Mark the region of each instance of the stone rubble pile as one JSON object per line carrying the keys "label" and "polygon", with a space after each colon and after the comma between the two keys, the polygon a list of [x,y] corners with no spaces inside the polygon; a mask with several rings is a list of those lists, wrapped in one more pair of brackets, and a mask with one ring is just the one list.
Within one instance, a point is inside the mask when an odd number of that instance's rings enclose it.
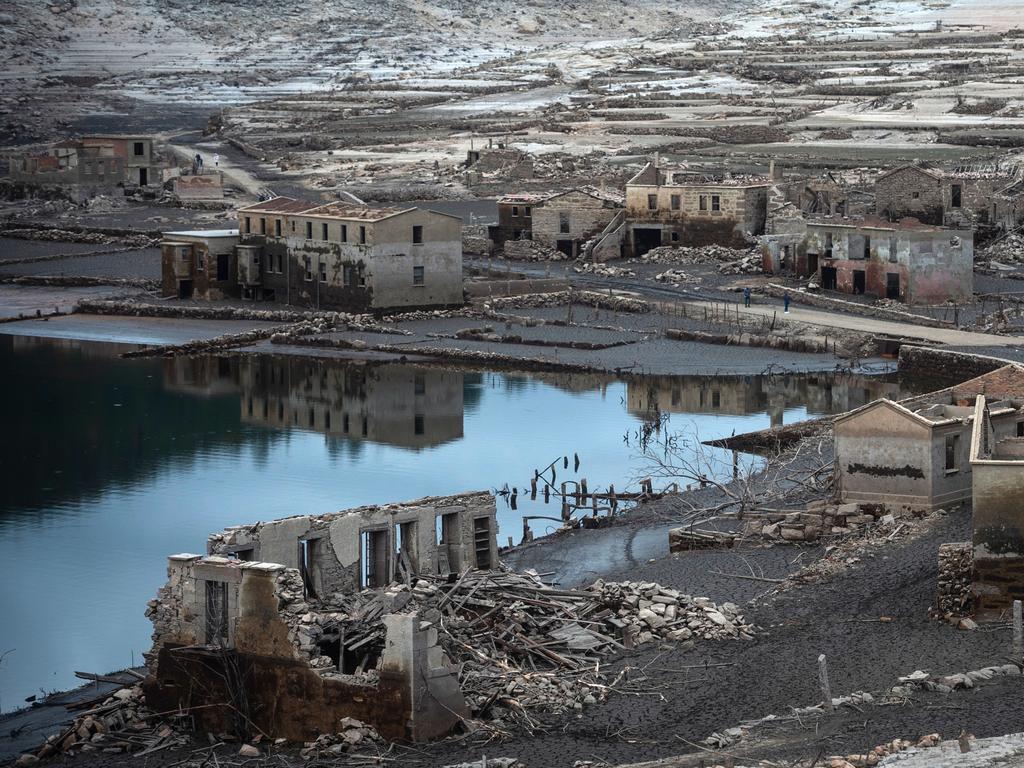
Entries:
{"label": "stone rubble pile", "polygon": [[680,642],[691,646],[698,642],[753,638],[754,630],[735,605],[687,595],[651,582],[597,582],[582,590],[553,589],[531,573],[466,571],[453,585],[441,577],[423,577],[382,590],[325,596],[315,604],[307,600],[297,571],[289,570],[280,575],[278,585],[282,615],[291,628],[290,638],[300,656],[326,677],[341,674],[336,661],[320,652],[322,637],[343,637],[344,653],[360,659],[355,672],[372,685],[385,638],[383,614],[416,611],[424,625],[437,627],[440,646],[459,669],[459,683],[475,717],[499,724],[528,724],[527,711],[561,713],[599,702],[617,687],[609,684],[598,662],[606,655],[651,642]]}
{"label": "stone rubble pile", "polygon": [[687,284],[691,284],[700,283],[702,279],[699,277],[690,275],[680,269],[676,268],[657,274],[654,278],[655,281],[669,284],[677,286]]}
{"label": "stone rubble pile", "polygon": [[79,231],[55,229],[13,228],[0,230],[0,237],[42,241],[71,242],[89,244],[100,244],[104,245],[117,244],[140,248],[159,246],[160,238],[155,238],[145,234],[108,234],[97,232]]}
{"label": "stone rubble pile", "polygon": [[892,696],[907,697],[919,690],[942,693],[950,693],[954,691],[974,688],[978,684],[1000,677],[1021,675],[1021,666],[1010,663],[1002,665],[991,666],[971,671],[940,676],[936,676],[919,669],[908,675],[898,678],[898,684],[890,689]]}
{"label": "stone rubble pile", "polygon": [[763,273],[763,264],[761,256],[755,252],[750,252],[733,261],[720,265],[718,270],[720,274],[727,275],[746,275],[759,274]]}
{"label": "stone rubble pile", "polygon": [[679,246],[662,246],[651,249],[637,260],[643,263],[650,263],[671,265],[682,264],[686,265],[701,264],[722,264],[736,262],[750,255],[757,255],[750,251],[735,249],[718,245],[710,245],[697,247]]}
{"label": "stone rubble pile", "polygon": [[623,267],[611,266],[593,262],[584,262],[573,268],[574,272],[581,274],[588,274],[602,277],[617,278],[632,278],[636,277],[636,272]]}
{"label": "stone rubble pile", "polygon": [[936,606],[931,611],[932,617],[952,621],[956,621],[970,613],[971,597],[970,591],[972,579],[973,559],[973,551],[970,541],[940,544],[938,555],[938,582]]}
{"label": "stone rubble pile", "polygon": [[571,303],[585,305],[617,312],[644,313],[650,311],[650,305],[645,300],[618,295],[612,295],[590,291],[559,291],[550,293],[526,294],[515,296],[490,298],[484,304],[485,308],[492,310],[502,310],[512,308],[539,308],[565,306]]}
{"label": "stone rubble pile", "polygon": [[380,744],[382,740],[375,728],[351,717],[344,717],[339,722],[339,728],[335,733],[319,735],[314,741],[305,743],[299,755],[305,760],[317,760],[323,757],[327,758],[341,756],[365,748],[369,743]]}
{"label": "stone rubble pile", "polygon": [[77,716],[71,724],[58,734],[51,735],[35,753],[22,755],[16,763],[22,767],[62,753],[96,752],[149,754],[161,749],[189,743],[188,737],[177,731],[163,718],[159,718],[146,707],[141,686],[136,685],[115,691],[101,703]]}
{"label": "stone rubble pile", "polygon": [[1012,232],[975,252],[975,265],[982,270],[994,272],[1007,271],[1014,271],[1024,264],[1024,233]]}
{"label": "stone rubble pile", "polygon": [[502,255],[504,259],[518,261],[561,261],[570,260],[571,257],[555,249],[550,248],[532,240],[521,239],[523,240],[509,240],[504,243]]}
{"label": "stone rubble pile", "polygon": [[811,542],[826,536],[851,534],[865,531],[869,527],[879,524],[883,530],[892,531],[903,517],[901,513],[890,511],[881,505],[852,503],[836,505],[831,505],[823,501],[814,501],[807,504],[806,509],[789,512],[750,512],[744,526],[744,535],[760,537],[776,541]]}

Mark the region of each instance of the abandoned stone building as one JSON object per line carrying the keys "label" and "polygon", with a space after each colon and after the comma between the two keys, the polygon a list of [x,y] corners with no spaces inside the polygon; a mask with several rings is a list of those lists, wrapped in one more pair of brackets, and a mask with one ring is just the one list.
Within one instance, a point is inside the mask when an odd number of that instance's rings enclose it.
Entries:
{"label": "abandoned stone building", "polygon": [[532,239],[545,246],[559,251],[571,258],[591,258],[593,250],[607,240],[608,254],[598,260],[621,257],[621,235],[624,219],[624,200],[621,194],[594,189],[578,188],[549,196],[533,213]]}
{"label": "abandoned stone building", "polygon": [[287,303],[359,311],[400,307],[431,307],[458,306],[463,303],[461,218],[420,208],[375,208],[334,202],[321,204],[280,197],[238,209],[241,246],[251,248],[244,257],[252,264],[244,281],[240,263],[240,288],[242,297],[283,300]]}
{"label": "abandoned stone building", "polygon": [[504,196],[497,201],[497,212],[498,224],[488,226],[488,237],[491,243],[491,253],[501,252],[506,241],[523,239],[533,240],[533,231],[534,211],[543,206],[549,195],[541,194],[520,193]]}
{"label": "abandoned stone building", "polygon": [[383,587],[397,579],[412,578],[418,573],[447,575],[469,568],[490,569],[498,563],[496,511],[494,497],[486,491],[447,497],[430,497],[404,503],[368,506],[319,516],[298,516],[248,525],[236,526],[210,536],[207,546],[208,554],[236,557],[245,560],[277,563],[299,571],[310,594],[322,595]]}
{"label": "abandoned stone building", "polygon": [[239,262],[238,257],[239,232],[234,229],[165,232],[161,245],[161,287],[163,296],[185,299],[196,298],[211,300],[225,299],[237,296]]}
{"label": "abandoned stone building", "polygon": [[227,557],[180,554],[168,558],[168,580],[146,612],[154,624],[153,645],[146,657],[149,674],[143,684],[147,704],[156,711],[187,711],[199,731],[219,734],[257,731],[270,737],[305,743],[335,731],[348,716],[373,726],[385,739],[421,741],[446,736],[469,712],[455,669],[437,643],[437,628],[412,611],[403,612],[411,593],[382,594],[376,602],[384,642],[370,650],[346,637],[348,613],[342,595],[315,595],[306,586],[299,571],[279,563],[250,561]]}
{"label": "abandoned stone building", "polygon": [[33,187],[59,189],[72,199],[80,201],[99,195],[112,195],[121,189],[157,189],[162,186],[169,164],[161,159],[156,152],[152,138],[141,136],[119,136],[91,136],[59,142],[45,151],[26,154],[10,161],[9,172],[11,179]]}
{"label": "abandoned stone building", "polygon": [[972,492],[973,533],[972,538],[972,603],[976,615],[982,618],[998,617],[1009,610],[1014,600],[1024,600],[1024,444],[1024,421],[1019,422],[1016,431],[999,430],[999,416],[1007,406],[978,394],[974,408],[970,453],[970,462],[973,477]]}
{"label": "abandoned stone building", "polygon": [[[914,509],[931,510],[960,504],[970,499],[972,492],[971,432],[974,414],[969,395],[998,379],[981,377],[963,385],[902,403],[881,399],[839,417],[834,423],[837,485],[842,501],[884,504]],[[1024,401],[1000,399],[990,410],[990,423],[997,440],[1024,434]]]}
{"label": "abandoned stone building", "polygon": [[735,247],[746,247],[752,237],[764,233],[770,181],[766,178],[718,176],[660,167],[656,163],[650,163],[626,184],[626,206],[627,234],[625,244],[626,255],[637,257],[656,247],[664,245],[699,246],[714,244]]}
{"label": "abandoned stone building", "polygon": [[[461,220],[454,216],[416,208],[400,210],[333,203],[321,204],[280,197],[241,208],[238,212],[240,228],[228,255],[225,231],[184,233],[194,255],[179,247],[183,234],[167,235],[163,245],[163,295],[212,299],[229,297],[280,301],[290,304],[358,312],[389,308],[455,306],[463,304]],[[217,260],[202,258],[202,252],[217,248]]]}
{"label": "abandoned stone building", "polygon": [[764,270],[769,273],[792,272],[799,276],[812,277],[822,289],[855,294],[866,294],[903,301],[912,304],[936,304],[948,301],[967,301],[973,296],[973,234],[971,230],[952,229],[922,224],[914,219],[905,219],[893,224],[873,216],[859,220],[835,219],[807,220],[805,236],[791,240],[779,237],[766,237],[761,239]]}
{"label": "abandoned stone building", "polygon": [[462,372],[407,365],[371,366],[330,366],[319,360],[286,357],[272,358],[262,356],[245,360],[238,370],[242,422],[279,428],[294,428],[315,431],[330,437],[420,449],[444,444],[463,437],[463,376]]}
{"label": "abandoned stone building", "polygon": [[926,224],[970,229],[979,226],[991,225],[1016,227],[1022,220],[1015,217],[1018,208],[1015,202],[1019,197],[1017,166],[970,166],[952,170],[906,165],[882,174],[875,182],[876,210],[881,217],[894,221],[907,217],[913,217]]}

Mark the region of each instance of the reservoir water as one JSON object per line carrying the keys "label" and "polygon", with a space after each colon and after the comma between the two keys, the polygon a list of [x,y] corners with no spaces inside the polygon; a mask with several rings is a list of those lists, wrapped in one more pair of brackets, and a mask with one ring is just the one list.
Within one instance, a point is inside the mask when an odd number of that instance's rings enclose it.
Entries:
{"label": "reservoir water", "polygon": [[[26,697],[75,685],[74,671],[105,672],[139,662],[151,639],[145,607],[165,578],[167,554],[204,551],[207,534],[229,525],[469,490],[519,487],[518,510],[498,498],[499,544],[522,538],[522,514],[558,517],[558,507],[523,498],[534,470],[578,453],[579,475],[560,470],[559,480],[585,476],[591,485],[627,490],[642,470],[636,451],[636,436],[655,413],[669,414],[669,429],[694,433],[704,440],[847,409],[899,391],[896,384],[882,378],[805,376],[615,378],[603,375],[522,375],[397,364],[371,365],[293,357],[252,356],[122,360],[115,345],[0,335],[0,395],[5,413],[0,463],[0,655],[0,711],[22,707]],[[540,536],[557,524],[534,520],[533,532]]]}

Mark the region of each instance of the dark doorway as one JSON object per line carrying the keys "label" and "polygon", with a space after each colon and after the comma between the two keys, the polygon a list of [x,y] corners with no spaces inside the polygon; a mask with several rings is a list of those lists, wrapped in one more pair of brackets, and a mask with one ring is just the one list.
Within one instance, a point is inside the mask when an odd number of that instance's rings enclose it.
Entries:
{"label": "dark doorway", "polygon": [[192,298],[193,292],[193,280],[180,280],[178,284],[178,299],[188,299]]}
{"label": "dark doorway", "polygon": [[818,254],[814,253],[809,253],[807,256],[807,273],[810,277],[816,275],[818,270],[819,258]]}
{"label": "dark doorway", "polygon": [[574,241],[570,239],[558,239],[556,242],[556,249],[570,258],[574,258]]}
{"label": "dark doorway", "polygon": [[859,295],[865,293],[866,285],[866,274],[864,270],[853,270],[853,293]]}
{"label": "dark doorway", "polygon": [[217,259],[217,281],[225,281],[229,279],[229,269],[230,263],[229,258],[229,254],[218,254]]}
{"label": "dark doorway", "polygon": [[140,186],[144,186],[148,185],[148,168],[139,168],[139,182]]}
{"label": "dark doorway", "polygon": [[660,229],[648,228],[633,228],[634,256],[638,258],[654,248],[661,246],[662,242],[662,232]]}
{"label": "dark doorway", "polygon": [[889,299],[900,299],[900,277],[899,273],[888,273],[887,276],[886,297]]}
{"label": "dark doorway", "polygon": [[837,270],[833,267],[821,267],[822,290],[837,290]]}

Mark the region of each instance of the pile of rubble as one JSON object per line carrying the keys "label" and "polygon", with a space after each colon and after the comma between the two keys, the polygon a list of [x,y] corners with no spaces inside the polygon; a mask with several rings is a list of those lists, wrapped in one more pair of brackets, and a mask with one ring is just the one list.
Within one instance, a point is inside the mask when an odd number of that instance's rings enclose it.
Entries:
{"label": "pile of rubble", "polygon": [[502,255],[506,260],[523,261],[560,261],[569,260],[571,257],[555,249],[549,248],[532,240],[523,239],[519,240],[509,240],[504,243]]}
{"label": "pile of rubble", "polygon": [[337,757],[364,748],[368,743],[380,744],[382,740],[376,729],[352,717],[344,717],[339,722],[338,730],[330,734],[322,734],[313,741],[305,743],[299,755],[305,760],[318,760],[324,757]]}
{"label": "pile of rubble", "polygon": [[573,268],[576,273],[583,274],[614,278],[634,278],[637,274],[633,271],[623,267],[611,266],[593,262],[585,262],[578,265]]}
{"label": "pile of rubble", "polygon": [[1012,232],[1005,236],[976,251],[974,260],[976,267],[992,272],[1009,271],[1014,271],[1024,264],[1024,233]]}
{"label": "pile of rubble", "polygon": [[422,620],[437,628],[440,646],[459,669],[459,683],[475,717],[503,723],[514,722],[529,727],[527,711],[562,712],[581,709],[605,698],[619,682],[609,684],[598,662],[606,655],[658,640],[691,643],[729,639],[752,639],[754,630],[735,605],[687,595],[654,583],[598,581],[583,590],[553,589],[534,574],[468,570],[453,584],[440,577],[426,577],[378,591],[331,595],[312,611],[296,571],[287,571],[278,578],[283,614],[291,627],[290,637],[296,648],[325,677],[339,674],[337,661],[321,654],[321,639],[339,636],[344,647],[338,653],[359,660],[354,673],[372,680],[383,649],[385,629],[380,616],[399,611],[416,611]]}
{"label": "pile of rubble", "polygon": [[954,542],[940,545],[938,555],[938,582],[936,607],[932,610],[932,617],[953,621],[965,616],[970,610],[973,561],[973,550],[970,542]]}
{"label": "pile of rubble", "polygon": [[532,294],[525,294],[517,296],[489,298],[484,305],[488,310],[500,310],[514,308],[540,308],[565,306],[571,303],[586,305],[618,312],[644,313],[650,311],[650,304],[640,299],[591,291],[559,291],[550,293]]}
{"label": "pile of rubble", "polygon": [[698,247],[685,247],[661,246],[652,249],[639,258],[640,262],[672,265],[677,264],[718,264],[731,263],[745,258],[750,252],[717,245],[709,245]]}
{"label": "pile of rubble", "polygon": [[34,754],[22,755],[16,763],[21,767],[63,753],[93,752],[102,751],[108,753],[133,753],[139,756],[147,755],[162,749],[189,743],[189,739],[173,727],[164,716],[158,717],[146,707],[141,686],[120,688],[99,704],[77,716],[71,724],[60,733],[51,735]]}
{"label": "pile of rubble", "polygon": [[718,270],[720,274],[727,275],[746,275],[763,273],[763,264],[761,256],[755,252],[750,252],[735,260],[721,265]]}
{"label": "pile of rubble", "polygon": [[666,283],[676,286],[687,284],[692,284],[701,282],[701,278],[696,276],[690,275],[680,269],[670,269],[666,271],[658,274],[654,278],[655,281]]}
{"label": "pile of rubble", "polygon": [[878,745],[865,754],[850,754],[845,756],[831,756],[825,765],[829,768],[872,768],[881,763],[883,759],[891,755],[896,755],[912,748],[922,749],[934,747],[942,741],[941,735],[937,733],[922,736],[917,742],[898,738],[884,744]]}
{"label": "pile of rubble", "polygon": [[133,247],[153,247],[159,245],[160,238],[142,234],[111,234],[95,232],[56,229],[12,228],[0,230],[0,237],[42,241],[71,242],[78,243],[107,245],[112,244],[121,244]]}
{"label": "pile of rubble", "polygon": [[805,542],[815,541],[824,536],[849,534],[863,531],[876,523],[892,528],[896,526],[897,515],[880,505],[850,503],[831,506],[822,500],[808,503],[805,510],[770,512],[748,512],[743,533],[748,536],[757,536],[776,541]]}

